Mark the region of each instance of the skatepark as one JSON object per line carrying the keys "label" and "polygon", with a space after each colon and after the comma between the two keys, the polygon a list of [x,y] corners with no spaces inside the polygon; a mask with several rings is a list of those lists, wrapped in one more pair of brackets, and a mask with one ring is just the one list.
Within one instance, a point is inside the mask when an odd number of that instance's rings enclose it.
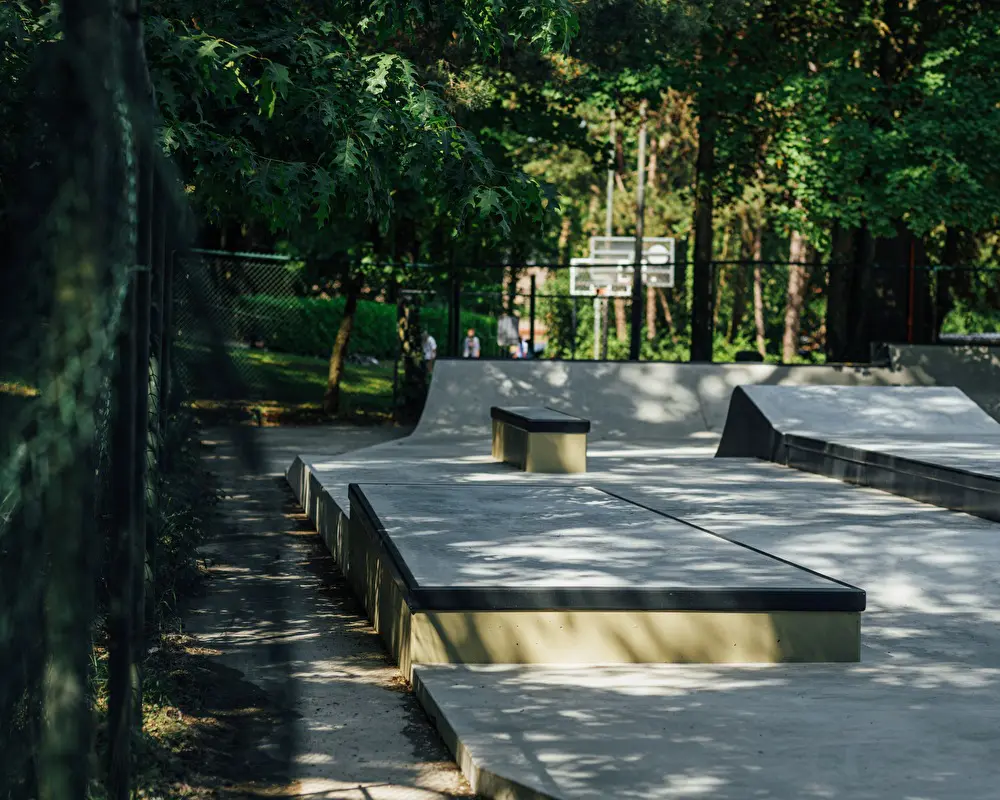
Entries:
{"label": "skatepark", "polygon": [[[299,437],[287,480],[473,790],[488,798],[985,798],[995,796],[1000,716],[994,698],[1000,685],[997,481],[996,364],[945,348],[897,348],[883,366],[776,367],[771,365],[442,360],[437,363],[423,415],[411,436],[337,456],[325,456],[321,433]],[[586,421],[585,464],[563,472],[528,472],[509,462],[510,444],[497,450],[497,407],[524,418],[525,439],[550,446],[564,414]]]}

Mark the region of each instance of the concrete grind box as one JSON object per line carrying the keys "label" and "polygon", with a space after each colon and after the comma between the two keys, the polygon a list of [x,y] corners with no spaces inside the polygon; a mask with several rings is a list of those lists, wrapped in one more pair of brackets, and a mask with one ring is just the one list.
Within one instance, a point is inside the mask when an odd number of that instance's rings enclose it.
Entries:
{"label": "concrete grind box", "polygon": [[591,487],[485,485],[353,484],[349,487],[350,519],[340,548],[342,569],[403,672],[410,679],[414,664],[469,663],[718,663],[851,662],[860,660],[860,613],[866,605],[863,591]]}
{"label": "concrete grind box", "polygon": [[535,473],[586,473],[587,434],[590,430],[590,421],[547,408],[515,407],[492,407],[492,455],[495,460],[513,464],[523,471]]}

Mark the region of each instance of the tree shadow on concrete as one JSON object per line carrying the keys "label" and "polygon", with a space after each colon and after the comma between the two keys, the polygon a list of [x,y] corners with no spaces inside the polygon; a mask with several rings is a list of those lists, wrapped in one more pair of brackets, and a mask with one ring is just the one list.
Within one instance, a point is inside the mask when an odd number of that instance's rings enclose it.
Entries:
{"label": "tree shadow on concrete", "polygon": [[188,624],[199,643],[220,653],[211,659],[241,674],[244,680],[260,688],[283,713],[284,731],[275,729],[265,747],[274,748],[274,739],[283,742],[284,783],[268,786],[262,797],[410,798],[422,800],[467,796],[468,790],[436,734],[401,681],[322,547],[318,537],[293,501],[284,479],[274,475],[245,475],[232,471],[226,448],[219,447],[215,464],[230,495],[222,511],[233,524],[204,551],[212,576],[204,599],[192,611]]}

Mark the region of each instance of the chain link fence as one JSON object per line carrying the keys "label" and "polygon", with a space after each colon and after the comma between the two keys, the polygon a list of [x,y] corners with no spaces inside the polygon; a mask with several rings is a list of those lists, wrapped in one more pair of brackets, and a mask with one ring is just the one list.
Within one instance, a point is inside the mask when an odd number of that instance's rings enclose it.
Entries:
{"label": "chain link fence", "polygon": [[[353,290],[356,303],[341,383],[347,413],[373,413],[387,419],[399,407],[401,381],[412,395],[414,382],[401,376],[402,365],[411,354],[404,341],[419,318],[419,332],[435,339],[437,357],[465,357],[469,331],[479,342],[479,357],[624,360],[630,355],[632,300],[628,297],[596,298],[571,295],[569,269],[563,265],[431,265],[315,264],[274,255],[197,250],[189,256],[178,291],[189,292],[192,265],[203,275],[209,314],[218,326],[242,381],[219,383],[196,367],[206,346],[190,334],[194,317],[178,319],[178,347],[188,358],[182,380],[188,394],[204,404],[292,406],[321,414],[336,340]],[[711,322],[714,360],[820,363],[839,353],[839,360],[865,361],[873,341],[932,341],[940,333],[981,333],[997,329],[997,274],[981,269],[965,270],[940,267],[872,268],[864,285],[872,297],[864,301],[842,290],[852,266],[741,261],[712,263]],[[639,311],[641,359],[652,361],[686,361],[690,356],[694,264],[679,262],[674,287],[646,287]],[[840,341],[854,336],[853,350]]]}
{"label": "chain link fence", "polygon": [[[0,213],[5,288],[0,321],[0,799],[102,797],[126,800],[135,788],[147,656],[180,572],[193,566],[194,546],[203,535],[206,483],[197,458],[197,432],[182,406],[183,388],[176,380],[172,352],[175,251],[185,248],[189,215],[178,180],[159,150],[139,17],[124,18],[115,3],[93,2],[53,11],[57,29],[25,75],[25,112],[39,121],[20,154],[24,172],[9,183],[19,188]],[[219,383],[238,379],[226,360],[216,320],[206,313],[205,294],[196,288],[183,299],[207,353],[202,362]],[[250,438],[236,436],[249,466],[256,466]]]}

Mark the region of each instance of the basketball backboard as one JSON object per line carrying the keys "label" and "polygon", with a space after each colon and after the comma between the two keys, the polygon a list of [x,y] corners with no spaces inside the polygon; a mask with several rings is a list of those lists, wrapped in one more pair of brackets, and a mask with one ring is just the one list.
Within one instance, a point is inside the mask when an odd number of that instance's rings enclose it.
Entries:
{"label": "basketball backboard", "polygon": [[[572,295],[587,296],[596,295],[626,297],[631,295],[635,244],[635,237],[603,237],[590,237],[590,257],[572,259],[570,270],[570,291]],[[663,237],[643,237],[642,265],[644,285],[670,289],[674,284],[674,239]]]}

